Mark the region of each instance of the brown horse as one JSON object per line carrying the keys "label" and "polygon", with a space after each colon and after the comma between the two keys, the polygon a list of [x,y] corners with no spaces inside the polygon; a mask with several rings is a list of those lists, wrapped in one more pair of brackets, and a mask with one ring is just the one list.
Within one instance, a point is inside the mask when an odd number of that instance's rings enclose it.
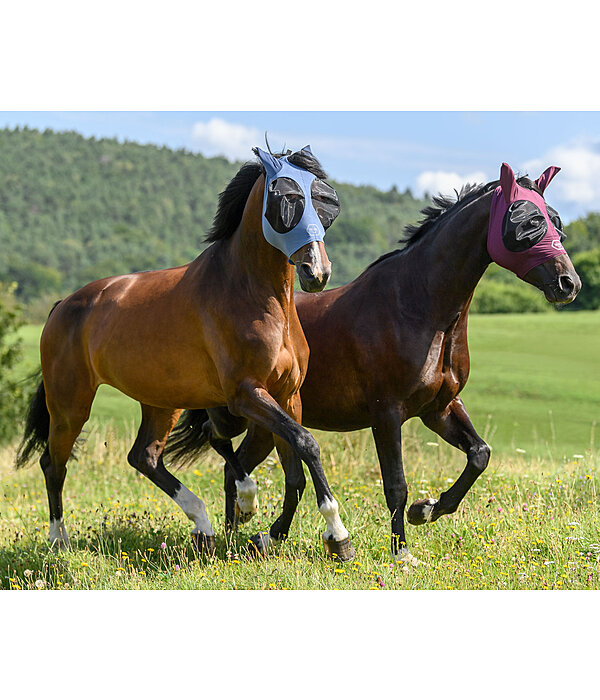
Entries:
{"label": "brown horse", "polygon": [[[265,187],[265,167],[261,161],[245,164],[220,196],[218,209],[208,239],[212,244],[190,264],[172,269],[123,275],[92,282],[56,304],[41,334],[41,381],[29,409],[25,433],[17,458],[17,467],[26,463],[35,450],[44,450],[40,459],[50,503],[50,542],[64,548],[69,545],[63,518],[62,490],[73,445],[87,419],[99,384],[109,384],[141,403],[142,420],[136,440],[127,461],[170,496],[194,523],[193,536],[197,547],[211,553],[215,547],[214,533],[203,503],[165,468],[161,452],[182,410],[227,405],[230,411],[261,426],[270,435],[274,432],[286,473],[284,512],[272,528],[287,530],[295,509],[297,473],[301,460],[308,464],[333,551],[337,541],[348,539],[320,463],[319,447],[308,431],[300,426],[301,406],[298,391],[307,370],[308,350],[293,300],[294,268],[281,250],[268,243],[263,232],[262,207],[268,205],[272,225],[285,230],[286,222],[279,219],[298,203],[300,195]],[[313,216],[311,227],[296,226],[293,246],[304,236],[303,243],[289,252],[304,289],[323,290],[332,270],[322,240],[332,217],[327,217],[319,235]],[[307,148],[285,157],[287,171],[319,185],[301,206],[321,212],[320,194],[337,201],[334,190],[321,180],[326,176],[317,160]],[[244,518],[255,509],[256,484],[238,470],[237,488]]]}
{"label": "brown horse", "polygon": [[[408,521],[416,525],[437,520],[442,515],[455,512],[464,496],[487,465],[491,451],[475,430],[459,395],[467,381],[470,365],[467,337],[468,310],[475,287],[492,260],[488,251],[490,209],[498,181],[481,186],[465,186],[456,200],[437,196],[420,225],[408,227],[404,248],[384,255],[348,285],[313,295],[296,294],[296,305],[310,349],[309,369],[301,391],[304,426],[330,431],[350,431],[371,427],[381,467],[385,497],[391,515],[392,559],[416,563],[406,546],[404,520],[407,492],[401,453],[401,427],[406,420],[418,415],[424,424],[467,455],[467,465],[457,481],[438,500],[426,499],[414,502],[408,512]],[[551,303],[569,303],[582,286],[566,252],[533,267],[522,279],[542,290]],[[252,425],[234,457],[249,474],[272,450],[272,436],[258,426]],[[201,423],[209,418],[220,430],[235,435],[243,430],[244,422],[229,416],[225,408],[183,414],[182,424]],[[230,522],[234,516],[233,505],[234,492],[229,460],[226,472],[226,517]],[[554,210],[549,209],[547,225],[553,225],[557,245],[563,237],[561,221]],[[521,177],[517,184],[541,197],[542,185]]]}

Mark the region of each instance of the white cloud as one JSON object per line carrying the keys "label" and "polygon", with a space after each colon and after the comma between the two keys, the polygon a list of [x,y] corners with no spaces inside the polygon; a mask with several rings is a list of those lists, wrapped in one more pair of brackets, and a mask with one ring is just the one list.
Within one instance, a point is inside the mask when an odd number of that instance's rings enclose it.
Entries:
{"label": "white cloud", "polygon": [[[533,159],[524,164],[524,168],[534,180],[549,166],[556,165],[561,167],[561,171],[548,187],[548,198],[551,203],[555,203],[577,216],[593,210],[600,210],[600,141],[595,141],[588,139],[582,139],[565,144],[559,145],[550,149],[539,158]],[[563,214],[562,209],[558,210]]]}
{"label": "white cloud", "polygon": [[438,170],[440,171],[424,171],[417,177],[415,190],[415,194],[422,195],[426,192],[431,195],[439,193],[446,194],[452,194],[453,190],[459,191],[464,184],[469,183],[483,183],[487,181],[485,173],[481,171],[477,171],[463,175],[453,172]]}
{"label": "white cloud", "polygon": [[252,147],[259,145],[264,141],[264,135],[256,128],[240,124],[231,123],[219,118],[212,118],[206,122],[196,122],[193,127],[192,134],[192,145],[205,156],[223,156],[232,161],[237,160],[247,161],[253,158]]}
{"label": "white cloud", "polygon": [[[328,158],[357,163],[364,163],[368,170],[378,164],[392,165],[401,161],[404,166],[417,167],[426,167],[434,163],[449,162],[456,158],[474,154],[450,149],[441,149],[428,144],[384,138],[335,135],[328,135],[316,133],[281,133],[269,129],[268,139],[273,152],[279,152],[286,149],[297,150],[309,143],[316,155],[326,163]],[[221,155],[231,160],[247,160],[252,158],[251,148],[257,145],[266,149],[264,130],[215,117],[205,122],[197,122],[192,126],[191,143],[192,147],[207,156]],[[337,174],[338,179],[345,181],[343,175]]]}

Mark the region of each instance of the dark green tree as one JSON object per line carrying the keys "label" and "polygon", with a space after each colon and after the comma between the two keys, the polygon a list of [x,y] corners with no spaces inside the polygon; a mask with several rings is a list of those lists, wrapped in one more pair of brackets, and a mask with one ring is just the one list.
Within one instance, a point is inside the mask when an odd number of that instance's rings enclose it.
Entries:
{"label": "dark green tree", "polygon": [[582,288],[574,302],[568,306],[574,310],[581,309],[596,309],[600,308],[600,247],[592,250],[580,253],[572,258],[573,263],[579,275],[582,282]]}
{"label": "dark green tree", "polygon": [[21,310],[15,299],[16,284],[8,285],[0,283],[0,444],[16,437],[20,420],[24,417],[27,399],[24,384],[15,378],[15,367],[21,356],[21,343],[16,333],[23,323]]}

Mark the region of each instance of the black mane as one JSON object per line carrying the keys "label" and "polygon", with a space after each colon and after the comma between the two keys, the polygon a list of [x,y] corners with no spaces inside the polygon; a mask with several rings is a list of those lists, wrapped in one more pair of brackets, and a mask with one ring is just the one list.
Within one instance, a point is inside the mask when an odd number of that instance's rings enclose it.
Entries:
{"label": "black mane", "polygon": [[[369,265],[367,269],[380,262],[407,249],[427,234],[444,216],[452,213],[461,206],[474,200],[496,188],[499,184],[498,180],[483,184],[468,183],[462,186],[460,192],[455,191],[455,196],[438,194],[432,198],[432,204],[420,211],[425,216],[418,223],[407,225],[404,230],[404,235],[398,242],[405,245],[401,248],[386,253]],[[542,194],[535,182],[524,176],[517,179],[518,184]]]}
{"label": "black mane", "polygon": [[[237,228],[241,220],[247,199],[256,181],[264,171],[264,165],[258,160],[245,163],[219,196],[218,207],[211,227],[205,239],[206,242],[213,242],[231,237]],[[312,173],[318,178],[323,179],[327,177],[318,159],[307,151],[302,150],[292,154],[288,153],[271,154],[278,158],[287,155],[290,163]]]}

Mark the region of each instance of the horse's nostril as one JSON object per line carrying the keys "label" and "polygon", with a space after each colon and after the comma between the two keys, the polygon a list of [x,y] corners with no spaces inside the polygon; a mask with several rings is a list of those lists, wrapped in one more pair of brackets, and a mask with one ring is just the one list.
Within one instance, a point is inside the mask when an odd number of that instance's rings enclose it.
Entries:
{"label": "horse's nostril", "polygon": [[558,280],[559,284],[561,290],[567,294],[571,294],[575,289],[575,285],[574,281],[570,275],[561,275]]}
{"label": "horse's nostril", "polygon": [[311,278],[315,276],[314,274],[312,265],[308,263],[302,263],[300,267],[303,274],[306,278]]}

